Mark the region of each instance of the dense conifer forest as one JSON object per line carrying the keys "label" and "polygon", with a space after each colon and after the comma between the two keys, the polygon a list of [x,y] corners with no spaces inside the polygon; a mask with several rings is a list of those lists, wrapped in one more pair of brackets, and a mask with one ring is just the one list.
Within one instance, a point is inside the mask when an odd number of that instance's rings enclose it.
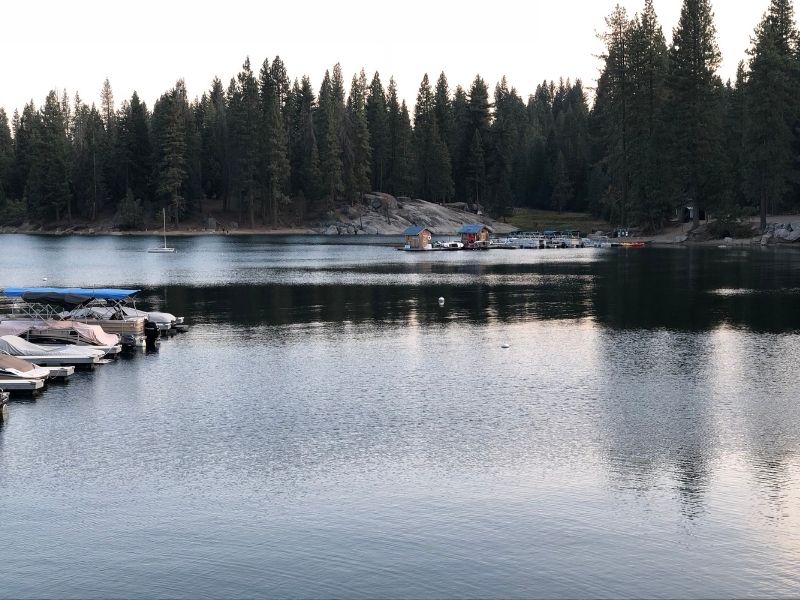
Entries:
{"label": "dense conifer forest", "polygon": [[492,87],[479,75],[466,87],[452,86],[443,72],[435,80],[423,75],[413,108],[398,98],[395,80],[359,72],[348,83],[338,64],[326,73],[318,90],[313,89],[308,76],[292,79],[279,56],[254,66],[248,58],[227,85],[216,77],[201,98],[190,99],[182,80],[149,107],[136,95],[118,102],[107,79],[102,86],[100,107],[52,90],[38,108],[32,101],[10,117],[0,107],[0,224],[68,222],[111,215],[122,228],[138,228],[144,219],[165,207],[176,226],[187,216],[203,214],[205,202],[215,201],[246,225],[294,224],[344,203],[358,203],[365,192],[380,191],[438,202],[465,201],[501,218],[517,207],[589,212],[615,223],[656,229],[687,205],[729,217],[760,214],[763,227],[767,214],[800,210],[800,53],[792,0],[771,0],[734,81],[723,82],[717,74],[721,59],[709,0],[685,0],[669,46],[650,0],[633,16],[618,6],[606,19],[597,85],[589,91],[580,80],[545,81],[526,99],[504,78]]}

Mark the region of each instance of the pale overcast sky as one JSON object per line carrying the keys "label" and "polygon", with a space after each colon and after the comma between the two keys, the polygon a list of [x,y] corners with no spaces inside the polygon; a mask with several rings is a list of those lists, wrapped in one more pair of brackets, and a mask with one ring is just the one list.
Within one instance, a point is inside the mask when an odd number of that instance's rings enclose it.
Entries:
{"label": "pale overcast sky", "polygon": [[[67,90],[71,98],[77,90],[86,103],[97,102],[103,80],[109,76],[117,106],[135,90],[151,109],[157,97],[184,77],[191,96],[203,94],[216,74],[226,86],[249,54],[256,72],[266,57],[282,56],[291,78],[309,74],[316,92],[326,69],[340,61],[348,84],[353,74],[364,67],[370,79],[377,69],[385,85],[393,74],[400,93],[412,106],[423,74],[427,71],[433,82],[443,69],[453,90],[458,83],[467,88],[477,72],[493,87],[502,75],[526,98],[543,79],[582,78],[586,86],[593,86],[598,72],[600,44],[596,37],[616,2],[612,0],[454,1],[410,0],[394,3],[360,0],[281,2],[142,0],[86,0],[78,2],[39,0],[35,3],[14,0],[0,3],[2,73],[0,103],[9,116],[31,98],[40,107],[49,89]],[[717,30],[724,61],[721,71],[722,79],[734,78],[737,63],[744,58],[753,31],[770,0],[713,0]],[[654,0],[654,4],[668,40],[679,16],[681,0]],[[632,14],[641,9],[644,0],[619,0]]]}

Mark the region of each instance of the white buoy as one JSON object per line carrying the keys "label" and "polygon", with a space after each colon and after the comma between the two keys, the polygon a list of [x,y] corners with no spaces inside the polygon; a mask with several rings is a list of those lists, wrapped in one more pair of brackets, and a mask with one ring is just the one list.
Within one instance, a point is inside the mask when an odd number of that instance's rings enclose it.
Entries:
{"label": "white buoy", "polygon": [[509,349],[510,347],[511,346],[507,343],[503,343],[505,344],[502,344],[501,348],[505,349]]}
{"label": "white buoy", "polygon": [[42,280],[43,281],[47,281],[47,277],[43,277]]}
{"label": "white buoy", "polygon": [[439,305],[442,306],[445,304],[445,300],[444,297],[439,297],[438,302]]}

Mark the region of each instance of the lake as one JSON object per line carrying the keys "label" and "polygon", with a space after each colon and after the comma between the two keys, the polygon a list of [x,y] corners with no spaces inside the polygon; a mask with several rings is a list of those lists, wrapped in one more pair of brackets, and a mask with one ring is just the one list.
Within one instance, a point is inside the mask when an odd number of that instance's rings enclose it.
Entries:
{"label": "lake", "polygon": [[147,254],[157,238],[0,235],[0,286],[69,286],[142,288],[138,305],[184,316],[192,328],[150,352],[140,351],[49,389],[35,401],[13,403],[9,422],[0,429],[0,597],[220,597],[351,598],[797,597],[800,587],[800,250],[696,248],[403,253],[374,239],[220,236],[171,238],[176,255]]}

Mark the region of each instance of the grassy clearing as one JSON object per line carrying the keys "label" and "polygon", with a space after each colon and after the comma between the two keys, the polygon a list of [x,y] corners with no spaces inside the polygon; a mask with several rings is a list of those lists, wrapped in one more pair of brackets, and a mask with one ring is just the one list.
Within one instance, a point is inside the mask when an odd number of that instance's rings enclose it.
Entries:
{"label": "grassy clearing", "polygon": [[578,213],[562,212],[527,209],[515,209],[515,215],[509,219],[510,223],[522,230],[527,231],[560,230],[579,230],[584,233],[591,233],[597,231],[609,231],[613,229],[610,224],[602,220],[597,219],[586,213]]}

